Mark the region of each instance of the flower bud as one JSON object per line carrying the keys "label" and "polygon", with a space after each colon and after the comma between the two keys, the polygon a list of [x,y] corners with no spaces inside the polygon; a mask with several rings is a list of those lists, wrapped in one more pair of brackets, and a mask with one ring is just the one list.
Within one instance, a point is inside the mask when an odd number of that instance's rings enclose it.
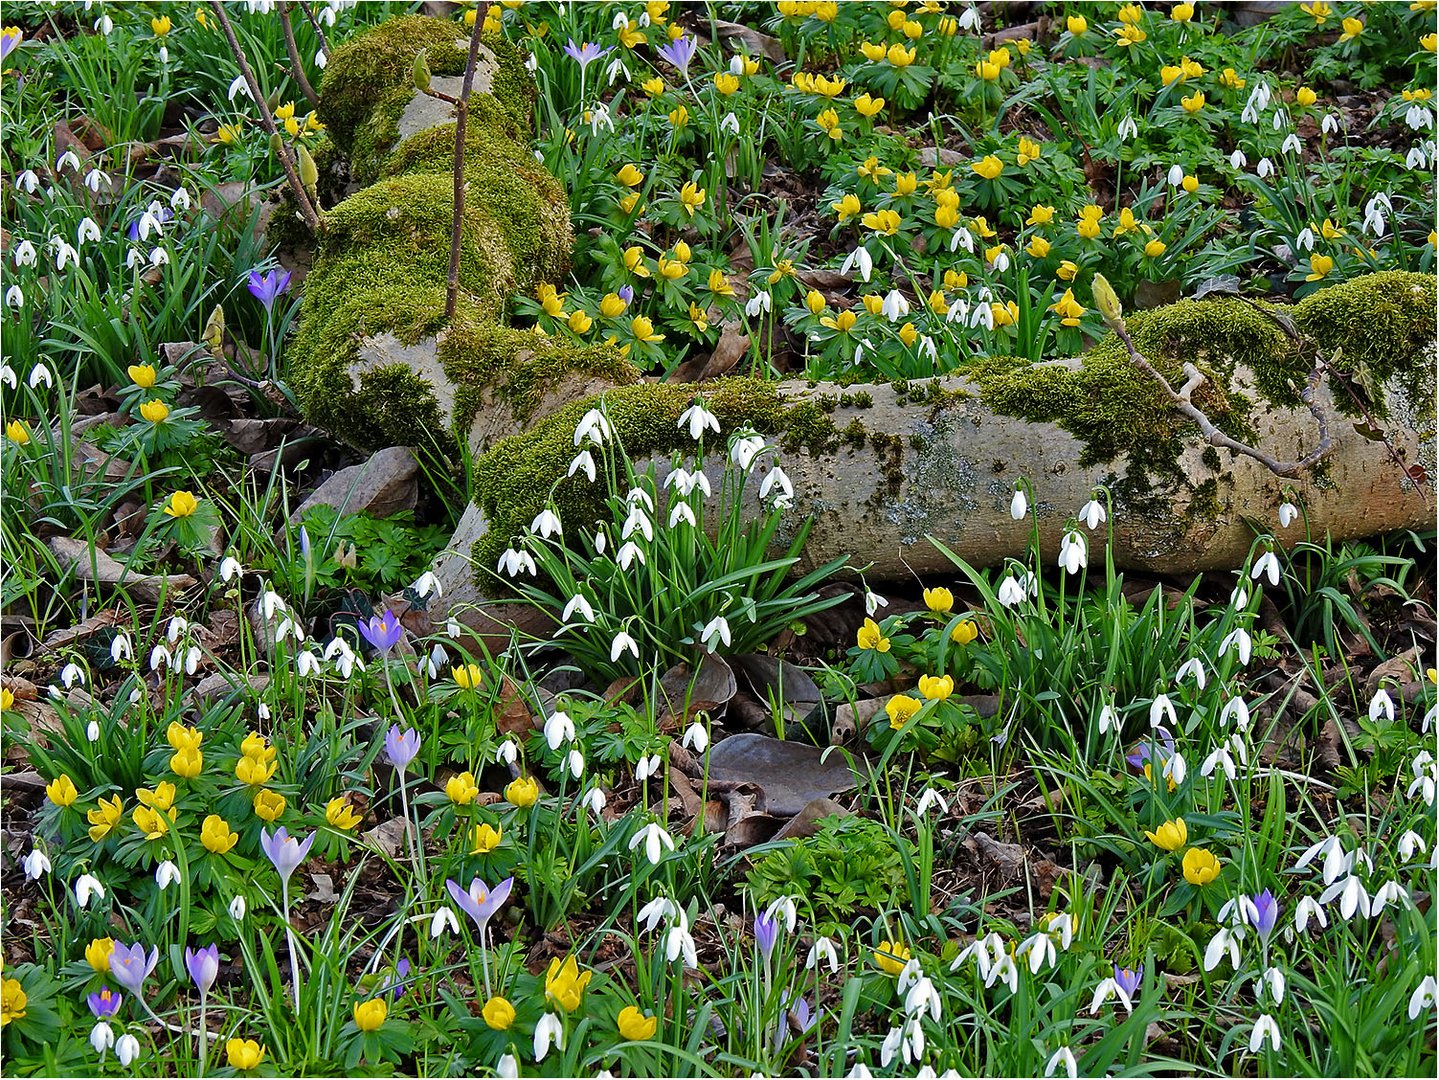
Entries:
{"label": "flower bud", "polygon": [[426,91],[430,88],[431,80],[431,74],[428,67],[426,50],[422,49],[415,57],[412,76],[415,88],[422,91]]}
{"label": "flower bud", "polygon": [[1095,273],[1092,284],[1092,293],[1095,304],[1105,321],[1112,326],[1121,320],[1122,308],[1114,289],[1102,274]]}

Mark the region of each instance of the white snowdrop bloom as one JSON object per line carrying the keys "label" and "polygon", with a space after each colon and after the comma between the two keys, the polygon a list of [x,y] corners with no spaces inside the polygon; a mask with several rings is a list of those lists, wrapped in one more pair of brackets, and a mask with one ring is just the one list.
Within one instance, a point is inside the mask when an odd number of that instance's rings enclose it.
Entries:
{"label": "white snowdrop bloom", "polygon": [[949,804],[941,794],[932,787],[926,786],[918,798],[915,811],[918,816],[923,817],[927,815],[932,807],[938,806],[941,814],[946,815],[950,812]]}
{"label": "white snowdrop bloom", "polygon": [[888,1068],[898,1053],[904,1037],[904,1031],[902,1027],[895,1027],[890,1030],[882,1041],[880,1052],[880,1063],[883,1068]]}
{"label": "white snowdrop bloom", "polygon": [[42,362],[38,362],[30,371],[27,381],[29,388],[35,390],[42,382],[49,389],[53,389],[54,381],[50,368]]}
{"label": "white snowdrop bloom", "polygon": [[1204,970],[1209,973],[1216,968],[1223,957],[1227,954],[1233,967],[1237,970],[1240,964],[1240,948],[1243,938],[1243,930],[1221,927],[1211,939],[1206,948],[1203,963]]}
{"label": "white snowdrop bloom", "polygon": [[[187,674],[192,676],[196,673],[202,654],[200,648],[196,645],[191,645],[186,651],[184,661],[184,667]],[[302,639],[302,632],[297,626],[296,633],[297,639]]]}
{"label": "white snowdrop bloom", "polygon": [[1423,977],[1410,998],[1407,1011],[1410,1021],[1416,1020],[1420,1014],[1432,1008],[1439,997],[1439,987],[1433,974],[1428,974]]}
{"label": "white snowdrop bloom", "polygon": [[580,799],[581,804],[591,812],[596,818],[600,818],[607,802],[607,797],[601,788],[595,786]]}
{"label": "white snowdrop bloom", "polygon": [[1007,251],[1001,250],[995,256],[991,265],[996,272],[1004,273],[1009,268],[1010,260]]}
{"label": "white snowdrop bloom", "polygon": [[67,265],[79,266],[79,253],[75,247],[63,240],[57,245],[55,259],[57,272],[65,269]]}
{"label": "white snowdrop bloom", "polygon": [[587,441],[595,445],[602,445],[612,437],[612,428],[602,412],[597,408],[591,408],[582,417],[575,430],[572,443],[576,447]]}
{"label": "white snowdrop bloom", "polygon": [[670,919],[683,914],[670,898],[658,895],[642,907],[637,916],[637,922],[642,926],[645,933],[653,932],[662,920]]}
{"label": "white snowdrop bloom", "polygon": [[178,212],[188,211],[191,207],[192,203],[190,193],[182,186],[175,189],[169,200],[171,207]]}
{"label": "white snowdrop bloom", "polygon": [[1186,677],[1193,677],[1198,689],[1203,690],[1207,684],[1207,674],[1202,662],[1199,658],[1191,658],[1178,669],[1174,677],[1176,683],[1182,682]]}
{"label": "white snowdrop bloom", "polygon": [[1027,955],[1029,968],[1032,974],[1036,975],[1047,965],[1053,967],[1057,962],[1057,950],[1054,942],[1047,933],[1038,932],[1023,940],[1016,949],[1016,956]]}
{"label": "white snowdrop bloom", "polygon": [[52,868],[51,862],[45,852],[38,848],[34,848],[20,860],[25,876],[32,881],[37,881],[43,876],[51,872]]}
{"label": "white snowdrop bloom", "polygon": [[1104,504],[1097,500],[1092,499],[1082,506],[1078,514],[1078,520],[1086,525],[1091,531],[1107,521],[1107,514]]}
{"label": "white snowdrop bloom", "polygon": [[634,659],[639,660],[639,650],[637,642],[626,631],[620,630],[613,639],[610,653],[612,662],[618,662],[620,656],[628,651]]}
{"label": "white snowdrop bloom", "polygon": [[91,217],[86,216],[81,221],[77,229],[77,245],[82,246],[89,242],[98,242],[101,238],[101,233],[98,225]]}
{"label": "white snowdrop bloom", "polygon": [[695,940],[685,924],[672,926],[666,934],[665,943],[666,960],[671,963],[682,958],[683,968],[698,969],[697,950]]}
{"label": "white snowdrop bloom", "polygon": [[527,572],[532,575],[537,575],[537,567],[530,552],[507,548],[498,561],[498,570],[510,577],[516,577],[523,572]]}
{"label": "white snowdrop bloom", "polygon": [[886,598],[866,588],[865,597],[865,606],[867,615],[873,617],[880,608],[889,606],[889,602]]}
{"label": "white snowdrop bloom", "polygon": [[1132,116],[1127,116],[1122,119],[1117,127],[1117,135],[1121,140],[1128,141],[1138,137],[1139,130],[1137,123]]}
{"label": "white snowdrop bloom", "polygon": [[59,172],[67,169],[78,173],[81,167],[81,163],[73,150],[67,150],[57,158],[56,171]]}
{"label": "white snowdrop bloom", "polygon": [[447,932],[459,933],[459,925],[455,912],[447,905],[441,905],[435,912],[430,921],[430,936],[432,940],[438,939]]}
{"label": "white snowdrop bloom", "polygon": [[771,491],[777,486],[781,492],[780,500],[792,500],[794,492],[792,485],[787,475],[782,468],[776,465],[766,475],[760,487],[759,496],[761,502],[769,498]]}
{"label": "white snowdrop bloom", "polygon": [[798,914],[794,896],[786,895],[773,900],[767,907],[765,913],[766,918],[780,923],[784,926],[786,933],[792,934],[797,926]]}
{"label": "white snowdrop bloom", "polygon": [[607,534],[601,529],[597,529],[592,541],[597,555],[603,555],[608,545]]}
{"label": "white snowdrop bloom", "polygon": [[1350,874],[1328,886],[1319,898],[1321,903],[1327,905],[1338,899],[1340,915],[1348,922],[1357,915],[1368,918],[1370,909],[1370,897],[1361,880],[1354,874]]}
{"label": "white snowdrop bloom", "polygon": [[646,756],[642,756],[636,765],[635,772],[636,781],[642,782],[653,776],[658,775],[662,767],[662,761],[658,753]]}
{"label": "white snowdrop bloom", "polygon": [[296,658],[297,674],[303,679],[319,673],[321,666],[319,658],[307,648],[298,652]]}
{"label": "white snowdrop bloom", "polygon": [[1019,971],[1013,957],[1006,952],[998,961],[992,965],[988,976],[984,982],[987,989],[991,988],[998,982],[1003,982],[1008,988],[1011,994],[1018,993]]}
{"label": "white snowdrop bloom", "polygon": [[1434,118],[1432,113],[1427,109],[1417,104],[1412,104],[1405,114],[1405,121],[1413,130],[1420,130],[1434,127]]}
{"label": "white snowdrop bloom", "polygon": [[1413,799],[1417,793],[1427,805],[1432,806],[1439,791],[1439,763],[1431,761],[1427,768],[1421,766],[1417,758],[1413,765],[1415,775],[1406,791],[1406,796]]}
{"label": "white snowdrop bloom", "polygon": [[303,628],[293,619],[287,615],[279,624],[276,630],[275,639],[277,645],[293,634],[297,642],[303,642],[305,636]]}
{"label": "white snowdrop bloom", "polygon": [[770,292],[766,290],[757,290],[746,303],[744,311],[749,318],[758,317],[762,312],[769,313],[772,309],[772,298]]}
{"label": "white snowdrop bloom", "polygon": [[77,879],[74,885],[74,891],[77,903],[83,909],[88,907],[92,896],[102,899],[106,896],[106,891],[100,880],[89,874],[84,874]]}
{"label": "white snowdrop bloom", "polygon": [[720,130],[729,132],[737,136],[740,134],[739,120],[735,112],[730,111],[720,120]]}
{"label": "white snowdrop bloom", "polygon": [[1250,572],[1251,579],[1256,581],[1262,576],[1267,576],[1271,585],[1278,585],[1280,578],[1281,569],[1277,557],[1273,551],[1266,551],[1254,565]]}
{"label": "white snowdrop bloom", "polygon": [[621,540],[628,540],[638,530],[647,542],[652,542],[654,538],[653,523],[642,507],[636,503],[631,506],[621,531]]}
{"label": "white snowdrop bloom", "polygon": [[1417,145],[1409,149],[1406,155],[1406,168],[1422,170],[1426,168],[1427,162],[1425,153],[1421,145]]}
{"label": "white snowdrop bloom", "polygon": [[716,639],[726,647],[730,647],[732,639],[731,629],[727,620],[724,616],[716,615],[704,628],[701,635],[701,642],[710,652],[714,652],[716,648]]}
{"label": "white snowdrop bloom", "polygon": [[173,666],[173,658],[169,650],[160,645],[156,645],[151,651],[149,659],[149,665],[152,672],[157,671],[164,667]]}
{"label": "white snowdrop bloom", "polygon": [[[536,1024],[533,1039],[534,1060],[539,1063],[548,1055],[552,1042],[558,1049],[563,1050],[564,1038],[564,1025],[554,1013],[546,1012]],[[518,1077],[518,1067],[512,1055],[505,1055],[509,1060],[509,1076]],[[497,1070],[502,1077],[507,1074],[503,1071]],[[504,1065],[503,1057],[500,1066]]]}
{"label": "white snowdrop bloom", "polygon": [[942,1000],[932,980],[926,976],[920,976],[908,990],[904,998],[903,1009],[908,1016],[922,1016],[926,1011],[934,1022],[938,1022],[942,1014]]}
{"label": "white snowdrop bloom", "polygon": [[86,681],[83,669],[73,661],[66,664],[60,673],[60,680],[67,690],[73,688],[77,683],[84,685]]}
{"label": "white snowdrop bloom", "polygon": [[1372,896],[1369,911],[1369,918],[1377,918],[1388,905],[1392,904],[1400,906],[1411,901],[1408,892],[1395,881],[1391,880],[1384,883]]}
{"label": "white snowdrop bloom", "polygon": [[92,720],[88,724],[86,730],[86,737],[89,742],[94,743],[98,741],[100,737],[101,731],[98,721]]}
{"label": "white snowdrop bloom", "polygon": [[1238,660],[1241,666],[1248,666],[1252,655],[1252,638],[1244,628],[1240,627],[1227,634],[1221,642],[1220,651],[1220,657],[1226,656],[1231,650],[1236,650]]}
{"label": "white snowdrop bloom", "polygon": [[1311,918],[1318,922],[1321,928],[1327,928],[1327,916],[1322,906],[1313,897],[1301,897],[1296,906],[1294,927],[1296,932],[1303,934]]}
{"label": "white snowdrop bloom", "polygon": [[178,884],[181,880],[181,873],[177,865],[173,861],[166,859],[157,866],[154,877],[158,887],[162,892],[172,884]]}
{"label": "white snowdrop bloom", "polygon": [[95,1052],[103,1059],[107,1051],[115,1045],[115,1035],[111,1025],[104,1020],[100,1020],[92,1028],[89,1037],[89,1042]]}
{"label": "white snowdrop bloom", "polygon": [[1259,161],[1256,167],[1256,174],[1261,179],[1266,179],[1272,177],[1275,173],[1275,167],[1268,157],[1262,157]]}
{"label": "white snowdrop bloom", "polygon": [[1287,154],[1291,153],[1297,155],[1302,152],[1302,142],[1297,134],[1291,133],[1284,140],[1281,147],[1281,152]]}
{"label": "white snowdrop bloom", "polygon": [[1149,712],[1149,722],[1152,729],[1161,726],[1161,721],[1167,719],[1169,726],[1173,727],[1176,723],[1176,714],[1169,697],[1165,694],[1160,694],[1152,701]]}
{"label": "white snowdrop bloom", "polygon": [[1277,133],[1290,125],[1290,120],[1286,111],[1282,107],[1277,109],[1271,120],[1271,126],[1273,131]]}
{"label": "white snowdrop bloom", "polygon": [[508,738],[496,748],[496,762],[514,766],[518,758],[518,747],[514,740]]}
{"label": "white snowdrop bloom", "polygon": [[1416,851],[1422,854],[1427,850],[1425,841],[1418,833],[1412,830],[1407,830],[1399,839],[1397,847],[1400,858],[1405,862],[1409,862],[1413,857]]}
{"label": "white snowdrop bloom", "polygon": [[12,285],[6,290],[4,300],[6,306],[13,310],[19,310],[23,309],[25,300],[23,290],[17,285]]}
{"label": "white snowdrop bloom", "polygon": [[234,579],[243,575],[243,569],[239,561],[232,556],[226,556],[221,562],[219,569],[219,575],[223,581],[227,583]]}
{"label": "white snowdrop bloom", "polygon": [[1112,996],[1117,998],[1124,1007],[1127,1013],[1132,1013],[1133,1007],[1132,999],[1122,986],[1112,977],[1106,977],[1096,987],[1091,1003],[1089,1011],[1091,1015],[1096,1015]]}
{"label": "white snowdrop bloom", "polygon": [[828,965],[831,974],[837,974],[839,970],[839,959],[834,943],[828,936],[817,937],[806,955],[805,966],[807,970],[815,970],[822,961]]}
{"label": "white snowdrop bloom", "polygon": [[575,725],[567,713],[560,711],[552,714],[544,723],[543,730],[547,743],[552,751],[558,749],[563,742],[573,742],[577,736]]}
{"label": "white snowdrop bloom", "polygon": [[[432,593],[438,598],[444,594],[439,580],[433,572],[426,570],[410,587],[415,594],[422,599],[429,597]],[[555,526],[558,530],[558,520]]]}
{"label": "white snowdrop bloom", "polygon": [[1381,717],[1388,723],[1393,723],[1395,716],[1395,705],[1387,689],[1380,688],[1371,699],[1368,710],[1368,717],[1373,722],[1379,721]]}
{"label": "white snowdrop bloom", "polygon": [[1079,1063],[1074,1060],[1074,1051],[1066,1046],[1062,1046],[1051,1055],[1044,1067],[1044,1076],[1052,1076],[1063,1066],[1065,1075],[1071,1080],[1075,1080],[1079,1075]]}
{"label": "white snowdrop bloom", "polygon": [[709,746],[709,735],[702,723],[695,721],[686,730],[682,739],[682,746],[702,755]]}
{"label": "white snowdrop bloom", "polygon": [[1288,528],[1299,516],[1299,509],[1292,502],[1286,501],[1280,505],[1278,512],[1278,518],[1281,528]]}
{"label": "white snowdrop bloom", "polygon": [[137,249],[133,248],[126,254],[126,269],[133,269],[145,262],[145,256]]}
{"label": "white snowdrop bloom", "polygon": [[1174,163],[1168,171],[1167,178],[1170,187],[1176,188],[1180,186],[1185,175],[1185,170],[1182,164]]}
{"label": "white snowdrop bloom", "polygon": [[957,323],[963,326],[968,323],[971,311],[967,299],[963,297],[957,297],[950,306],[945,316],[945,322],[950,323]]}
{"label": "white snowdrop bloom", "polygon": [[37,252],[32,242],[28,239],[23,239],[16,245],[13,255],[14,262],[17,268],[36,265],[38,261]]}
{"label": "white snowdrop bloom", "polygon": [[841,265],[840,273],[847,275],[857,269],[862,280],[866,282],[871,280],[873,268],[873,260],[866,247],[860,246],[850,253]]}
{"label": "white snowdrop bloom", "polygon": [[568,752],[567,759],[567,763],[573,778],[577,780],[583,776],[585,765],[585,760],[583,754],[577,749],[572,749]]}
{"label": "white snowdrop bloom", "polygon": [[973,254],[975,247],[975,238],[967,227],[962,226],[957,228],[952,235],[949,247],[952,254],[962,247],[968,254]]}
{"label": "white snowdrop bloom", "polygon": [[1165,761],[1161,771],[1162,776],[1176,785],[1183,784],[1187,774],[1187,763],[1182,753],[1174,753]]}
{"label": "white snowdrop bloom", "polygon": [[634,541],[626,541],[616,553],[616,564],[623,570],[628,570],[636,561],[641,565],[647,565],[647,560],[642,549]]}
{"label": "white snowdrop bloom", "polygon": [[1301,250],[1312,251],[1315,243],[1315,238],[1312,229],[1306,226],[1297,236],[1294,244],[1295,250]]}
{"label": "white snowdrop bloom", "polygon": [[[325,69],[327,65],[327,55],[323,49],[318,49],[315,54],[314,59],[315,66],[321,70]],[[534,60],[533,56],[529,59]]]}
{"label": "white snowdrop bloom", "polygon": [[1340,843],[1338,836],[1327,836],[1323,839],[1309,845],[1294,863],[1294,870],[1302,870],[1321,855],[1324,855],[1324,884],[1329,885],[1339,880],[1339,876],[1348,868],[1348,861],[1344,856],[1344,845]]}
{"label": "white snowdrop bloom", "polygon": [[1212,751],[1204,760],[1201,766],[1200,775],[1206,778],[1210,776],[1218,769],[1222,770],[1229,781],[1233,782],[1236,777],[1236,767],[1227,745],[1221,744]]}
{"label": "white snowdrop bloom", "polygon": [[1106,734],[1111,728],[1118,731],[1120,727],[1120,721],[1111,703],[1106,703],[1101,709],[1098,720],[1100,734]]}
{"label": "white snowdrop bloom", "polygon": [[[921,1018],[916,1016],[906,1020],[903,1026],[904,1038],[901,1048],[903,1057],[906,1065],[921,1059],[924,1053],[925,1039]],[[930,1069],[931,1076],[934,1070]]]}
{"label": "white snowdrop bloom", "polygon": [[276,614],[285,612],[287,608],[286,603],[280,595],[267,586],[266,591],[260,596],[260,606],[266,621],[273,620]]}
{"label": "white snowdrop bloom", "polygon": [[[116,1040],[114,1049],[117,1059],[123,1068],[129,1068],[139,1056],[141,1048],[137,1037],[132,1034],[127,1033],[122,1035]],[[103,21],[110,23],[108,15]],[[108,26],[104,32],[108,34],[110,28]]]}
{"label": "white snowdrop bloom", "polygon": [[[537,534],[543,539],[548,539],[552,536],[562,536],[563,532],[560,519],[553,509],[547,507],[536,516],[531,524],[531,532]],[[429,576],[433,579],[433,575]]]}
{"label": "white snowdrop bloom", "polygon": [[1286,990],[1286,979],[1283,971],[1276,967],[1270,966],[1261,974],[1261,983],[1267,990],[1276,1007],[1282,1004]]}
{"label": "white snowdrop bloom", "polygon": [[1321,130],[1322,134],[1327,135],[1335,133],[1340,129],[1340,123],[1339,119],[1334,113],[1326,113],[1321,122]]}
{"label": "white snowdrop bloom", "polygon": [[596,617],[592,606],[583,594],[576,594],[568,602],[562,611],[562,622],[568,623],[578,614],[586,623],[593,624]]}
{"label": "white snowdrop bloom", "polygon": [[1281,1035],[1277,1024],[1269,1014],[1263,1014],[1256,1020],[1247,1045],[1251,1054],[1257,1054],[1264,1042],[1268,1041],[1271,1048],[1275,1052],[1279,1051],[1281,1044]]}
{"label": "white snowdrop bloom", "polygon": [[1025,590],[1018,580],[1012,576],[1006,576],[1000,585],[996,595],[999,602],[1005,608],[1012,607],[1022,602],[1025,598]]}
{"label": "white snowdrop bloom", "polygon": [[966,6],[964,12],[959,16],[958,23],[959,29],[969,32],[977,32],[982,28],[981,16],[976,6],[972,4]]}
{"label": "white snowdrop bloom", "polygon": [[602,129],[614,132],[613,120],[607,106],[602,101],[591,110],[589,124],[593,135],[597,135]]}
{"label": "white snowdrop bloom", "polygon": [[897,289],[891,289],[882,302],[881,313],[893,323],[909,314],[910,306],[906,297]]}
{"label": "white snowdrop bloom", "polygon": [[1023,488],[1016,487],[1011,500],[1010,511],[1012,519],[1016,521],[1022,520],[1026,515],[1028,507],[1027,497]]}
{"label": "white snowdrop bloom", "polygon": [[650,823],[638,831],[630,840],[629,849],[634,852],[642,842],[645,846],[645,856],[651,865],[657,865],[662,857],[664,848],[672,852],[676,849],[673,840],[669,834],[656,823]]}
{"label": "white snowdrop bloom", "polygon": [[586,449],[575,455],[570,464],[567,473],[567,477],[573,477],[577,471],[583,471],[590,482],[594,482],[597,474],[595,461],[590,451]]}
{"label": "white snowdrop bloom", "polygon": [[1058,558],[1058,565],[1064,568],[1067,573],[1073,575],[1083,568],[1087,567],[1087,547],[1086,542],[1082,534],[1076,531],[1070,531],[1064,536]]}
{"label": "white snowdrop bloom", "polygon": [[18,190],[23,190],[32,195],[37,189],[39,185],[39,180],[37,174],[32,170],[26,169],[17,176],[14,187]]}
{"label": "white snowdrop bloom", "polygon": [[971,329],[982,327],[988,331],[992,331],[995,327],[993,309],[990,302],[982,301],[977,303],[971,316],[969,325]]}
{"label": "white snowdrop bloom", "polygon": [[730,455],[732,462],[747,473],[758,457],[765,450],[765,443],[763,438],[752,431],[738,432],[730,448]]}
{"label": "white snowdrop bloom", "polygon": [[1231,154],[1229,160],[1231,167],[1236,170],[1241,170],[1248,165],[1247,155],[1240,149],[1236,149]]}

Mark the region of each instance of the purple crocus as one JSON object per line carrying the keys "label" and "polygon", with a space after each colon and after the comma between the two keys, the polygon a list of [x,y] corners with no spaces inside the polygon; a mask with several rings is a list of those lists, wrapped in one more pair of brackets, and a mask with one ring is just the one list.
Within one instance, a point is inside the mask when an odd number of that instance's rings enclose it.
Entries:
{"label": "purple crocus", "polygon": [[372,616],[367,620],[358,623],[358,628],[361,635],[368,642],[381,654],[386,654],[400,641],[404,634],[404,629],[398,618],[388,608],[382,616]]}
{"label": "purple crocus", "polygon": [[0,61],[4,60],[19,44],[23,38],[23,33],[18,27],[10,26],[0,31]]}
{"label": "purple crocus", "polygon": [[617,294],[627,306],[632,302],[634,295],[634,289],[629,285],[625,285],[618,289]]}
{"label": "purple crocus", "polygon": [[809,1031],[814,1025],[818,1018],[813,1013],[806,997],[800,996],[794,1002],[786,1001],[786,1006],[791,1025],[796,1026],[801,1033]]}
{"label": "purple crocus", "polygon": [[400,729],[398,725],[391,725],[386,735],[385,742],[386,755],[391,765],[403,773],[419,752],[421,739],[418,731],[412,728]]}
{"label": "purple crocus", "polygon": [[[148,214],[152,228],[160,229],[174,217],[173,211],[166,207],[161,207],[143,210],[130,224],[127,235],[132,242],[137,242],[141,240],[141,226]],[[148,237],[149,230],[145,230]]]}
{"label": "purple crocus", "polygon": [[87,1004],[95,1018],[99,1020],[105,1020],[117,1014],[125,997],[121,994],[113,991],[106,985],[102,985],[101,989],[97,992],[90,993],[86,998]]}
{"label": "purple crocus", "polygon": [[1116,985],[1132,1003],[1135,998],[1143,977],[1143,965],[1138,965],[1135,969],[1123,968],[1115,964],[1113,977]]}
{"label": "purple crocus", "polygon": [[586,69],[589,63],[606,55],[613,50],[613,46],[603,49],[597,44],[588,42],[577,46],[571,37],[563,49],[565,53],[580,64],[582,72]]}
{"label": "purple crocus", "polygon": [[393,974],[385,977],[379,988],[379,994],[390,996],[391,1000],[397,1000],[405,994],[406,990],[405,985],[412,967],[408,958],[401,958],[395,966]]}
{"label": "purple crocus", "polygon": [[1252,898],[1252,907],[1247,907],[1244,913],[1246,920],[1251,923],[1263,941],[1267,941],[1278,921],[1280,905],[1277,899],[1267,887],[1265,890]]}
{"label": "purple crocus", "polygon": [[306,858],[315,838],[314,832],[300,842],[289,835],[286,828],[281,826],[271,834],[262,828],[261,835],[261,847],[281,877],[282,883],[287,887],[289,879],[295,870]]}
{"label": "purple crocus", "polygon": [[693,58],[697,49],[697,39],[689,35],[683,35],[666,46],[656,50],[657,55],[667,61],[687,76],[689,65]]}
{"label": "purple crocus", "polygon": [[760,913],[755,918],[753,926],[756,942],[767,960],[771,953],[776,942],[778,931],[778,923],[776,919],[765,913]]}
{"label": "purple crocus", "polygon": [[291,273],[285,270],[274,270],[261,275],[257,270],[250,270],[247,286],[250,292],[265,308],[268,313],[277,298],[289,290],[291,282]]}
{"label": "purple crocus", "polygon": [[158,948],[152,946],[148,956],[141,942],[129,946],[116,942],[110,957],[110,973],[120,985],[138,997],[143,997],[142,990],[145,979],[154,969],[158,961]]}
{"label": "purple crocus", "polygon": [[218,976],[219,966],[219,956],[217,944],[213,944],[197,950],[186,947],[184,957],[187,970],[202,997],[207,994],[214,984]]}
{"label": "purple crocus", "polygon": [[476,876],[470,884],[467,891],[452,879],[447,879],[447,888],[454,902],[473,919],[483,936],[487,924],[508,898],[513,886],[513,877],[508,878],[496,885],[493,890],[487,888],[482,880]]}

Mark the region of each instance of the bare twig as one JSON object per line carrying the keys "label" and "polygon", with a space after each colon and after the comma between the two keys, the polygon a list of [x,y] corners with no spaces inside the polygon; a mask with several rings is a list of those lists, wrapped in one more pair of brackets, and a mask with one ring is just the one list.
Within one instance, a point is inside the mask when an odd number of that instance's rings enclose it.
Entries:
{"label": "bare twig", "polygon": [[309,21],[328,59],[330,52],[330,47],[326,36],[321,25],[315,16],[309,4],[304,0],[299,0],[298,5]]}
{"label": "bare twig", "polygon": [[291,2],[284,0],[279,5],[278,10],[286,49],[291,69],[291,73],[313,110],[318,106],[319,97],[307,78],[299,56],[290,16]]}
{"label": "bare twig", "polygon": [[304,220],[313,232],[319,232],[322,227],[321,219],[298,175],[294,161],[285,145],[263,96],[257,80],[220,0],[209,0],[209,5],[220,24],[231,50],[239,65],[253,102],[258,106],[262,124],[278,149],[278,155]]}
{"label": "bare twig", "polygon": [[458,295],[460,251],[465,203],[464,161],[468,107],[472,88],[485,12],[477,11],[470,41],[466,67],[460,95],[457,103],[456,136],[453,166],[453,185],[454,195],[452,237],[448,270],[446,302],[446,319],[454,318]]}
{"label": "bare twig", "polygon": [[1331,375],[1331,384],[1336,384],[1344,390],[1361,413],[1369,427],[1379,432],[1385,445],[1398,468],[1422,491],[1426,485],[1425,477],[1422,472],[1417,476],[1406,463],[1386,431],[1373,415],[1361,397],[1355,391],[1346,379],[1337,380],[1332,377],[1337,373],[1331,363],[1325,362],[1324,365]]}

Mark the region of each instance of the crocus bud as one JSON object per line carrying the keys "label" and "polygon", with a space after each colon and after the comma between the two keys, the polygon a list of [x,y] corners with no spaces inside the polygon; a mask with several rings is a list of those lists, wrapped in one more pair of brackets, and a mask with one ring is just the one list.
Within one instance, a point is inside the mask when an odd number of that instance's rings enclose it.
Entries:
{"label": "crocus bud", "polygon": [[430,88],[431,80],[431,74],[428,67],[426,50],[422,49],[415,57],[413,69],[413,82],[416,89],[426,91]]}
{"label": "crocus bud", "polygon": [[1096,273],[1093,278],[1092,285],[1092,293],[1095,304],[1105,321],[1112,326],[1120,320],[1122,313],[1122,307],[1114,289],[1102,274]]}

